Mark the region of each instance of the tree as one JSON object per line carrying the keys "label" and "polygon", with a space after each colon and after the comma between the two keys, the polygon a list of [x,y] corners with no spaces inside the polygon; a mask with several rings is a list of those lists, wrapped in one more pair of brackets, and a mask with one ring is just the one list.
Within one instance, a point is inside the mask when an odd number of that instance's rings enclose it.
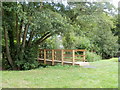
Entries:
{"label": "tree", "polygon": [[[80,4],[74,4],[74,8],[73,8],[69,11],[73,12],[70,17],[69,14],[67,14],[70,19],[71,19],[72,23],[71,23],[74,27],[73,32],[68,33],[70,34],[65,35],[64,40],[64,46],[70,48],[70,45],[73,46],[72,48],[86,49],[91,51],[95,51],[99,54],[102,55],[103,58],[109,58],[115,55],[118,49],[118,45],[117,40],[118,42],[118,37],[113,34],[111,30],[114,28],[115,28],[113,17],[111,13],[113,8],[111,7],[113,6],[108,3],[84,3],[83,6]],[[74,31],[74,35],[73,34]]]}
{"label": "tree", "polygon": [[118,40],[119,48],[120,51],[120,14],[118,12],[118,15],[114,16],[114,24],[115,26],[112,30],[113,34],[116,36],[118,36]]}
{"label": "tree", "polygon": [[[37,61],[35,61],[35,58],[37,58],[37,54],[38,46],[39,45],[45,41],[45,40],[53,35],[58,34],[64,33],[64,32],[69,29],[67,28],[69,25],[67,22],[66,18],[57,12],[56,8],[54,8],[54,5],[50,5],[49,3],[43,3],[43,6],[41,6],[41,3],[37,3],[33,2],[26,4],[26,3],[4,2],[3,1],[2,14],[3,18],[2,19],[3,23],[2,27],[4,32],[4,40],[2,41],[5,41],[3,45],[3,49],[6,48],[3,51],[4,55],[3,56],[4,60],[3,63],[4,63],[3,65],[7,62],[10,65],[12,69],[29,69],[37,67],[38,65]],[[5,63],[4,62],[5,61]]]}
{"label": "tree", "polygon": [[[19,69],[29,69],[38,67],[39,65],[35,58],[37,58],[38,53],[37,52],[39,47],[43,48],[47,47],[48,48],[53,48],[57,46],[55,43],[51,43],[51,41],[56,41],[55,36],[56,38],[58,34],[59,35],[63,38],[63,44],[65,48],[72,49],[70,48],[86,49],[90,51],[95,51],[103,56],[103,58],[111,57],[114,55],[118,48],[117,34],[119,33],[115,26],[116,25],[114,22],[113,15],[114,7],[109,3],[95,3],[97,2],[89,3],[90,2],[70,3],[66,8],[64,5],[60,4],[41,2],[43,3],[35,2],[29,2],[28,4],[24,3],[7,2],[3,2],[2,11],[2,29],[3,33],[2,46],[3,62],[3,66],[9,66],[6,68]],[[117,25],[119,25],[117,22],[116,20]]]}

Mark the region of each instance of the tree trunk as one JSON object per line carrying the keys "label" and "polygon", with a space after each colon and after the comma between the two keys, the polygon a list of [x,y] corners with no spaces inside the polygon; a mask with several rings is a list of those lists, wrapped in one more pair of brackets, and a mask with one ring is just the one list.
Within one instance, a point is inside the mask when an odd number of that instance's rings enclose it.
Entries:
{"label": "tree trunk", "polygon": [[5,42],[6,54],[8,56],[6,56],[10,65],[12,68],[13,70],[14,68],[13,61],[11,57],[9,48],[8,41],[8,35],[6,34],[8,34],[4,26],[4,36]]}

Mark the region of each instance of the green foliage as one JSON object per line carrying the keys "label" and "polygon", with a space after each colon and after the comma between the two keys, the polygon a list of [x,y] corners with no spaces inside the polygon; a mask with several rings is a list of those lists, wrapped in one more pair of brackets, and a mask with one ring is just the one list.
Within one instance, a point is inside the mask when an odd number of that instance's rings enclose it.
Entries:
{"label": "green foliage", "polygon": [[43,9],[41,12],[37,12],[36,10],[35,14],[35,18],[34,18],[32,23],[33,23],[32,27],[37,30],[35,31],[41,34],[47,32],[53,33],[57,34],[55,33],[59,34],[61,31],[63,33],[64,32],[67,25],[68,25],[66,19],[63,17],[58,13],[53,11],[48,8],[47,9]]}
{"label": "green foliage", "polygon": [[[114,24],[116,27],[112,29],[112,31],[114,34],[114,35],[118,36],[118,40],[119,48],[120,51],[120,15],[119,12],[117,16],[116,14],[114,17]],[[119,7],[118,10],[120,9]]]}
{"label": "green foliage", "polygon": [[88,37],[84,37],[80,36],[82,37],[78,37],[76,41],[77,43],[75,47],[79,49],[83,49],[92,50],[93,46],[94,48],[94,44],[92,44],[92,43]]}
{"label": "green foliage", "polygon": [[86,59],[88,62],[92,62],[101,60],[103,58],[101,56],[96,54],[95,52],[91,52],[87,51],[86,54]]}
{"label": "green foliage", "polygon": [[61,36],[55,35],[51,37],[46,40],[46,42],[42,43],[43,44],[38,47],[43,48],[44,48],[47,49],[45,48],[50,49],[58,49],[63,48],[62,45],[63,47],[62,42],[62,41],[60,37]]}
{"label": "green foliage", "polygon": [[93,41],[95,45],[96,44],[99,48],[100,49],[96,49],[94,50],[102,54],[103,57],[105,58],[114,56],[118,50],[118,45],[117,40],[118,42],[118,37],[114,36],[110,30],[104,30],[106,29],[99,31],[96,32],[97,35],[94,37],[94,36],[91,38],[95,41]]}
{"label": "green foliage", "polygon": [[64,34],[63,40],[63,44],[66,49],[74,49],[76,44],[75,42],[78,41],[76,39],[78,38],[75,37],[75,33],[72,31],[73,32],[68,32]]}
{"label": "green foliage", "polygon": [[2,68],[5,69],[9,70],[10,69],[11,70],[12,69],[8,62],[6,58],[3,58],[2,61]]}
{"label": "green foliage", "polygon": [[38,47],[34,46],[30,48],[26,48],[24,53],[22,53],[22,52],[17,55],[16,54],[15,60],[16,58],[15,64],[18,68],[18,69],[22,70],[26,70],[33,69],[39,66],[39,64],[37,60],[38,51],[37,53],[38,49]]}
{"label": "green foliage", "polygon": [[[3,2],[3,8],[2,6],[3,12],[3,16],[2,21],[3,19],[3,24],[2,29],[7,32],[6,33],[8,36],[9,37],[5,36],[8,40],[5,41],[9,44],[4,43],[4,38],[2,41],[4,44],[2,45],[4,46],[8,46],[6,47],[10,50],[6,50],[2,53],[8,53],[9,54],[9,58],[7,54],[5,59],[7,59],[8,63],[11,61],[11,64],[15,64],[9,66],[14,66],[15,68],[22,69],[30,69],[34,68],[38,66],[38,62],[36,61],[37,55],[37,50],[34,49],[35,46],[37,46],[42,43],[47,39],[52,36],[56,34],[60,34],[60,35],[66,32],[70,27],[69,28],[69,23],[67,23],[67,18],[59,13],[57,11],[55,8],[56,4],[52,5],[48,3],[44,3],[43,2],[44,6],[41,6],[41,3],[37,2],[32,3],[34,2],[27,3],[29,4],[19,2],[19,3],[14,2],[6,3],[8,2]],[[47,48],[53,48],[58,47],[54,45],[52,46],[47,45],[46,49]],[[50,40],[46,40],[50,43],[47,44],[53,44]],[[4,35],[5,32],[3,32]],[[9,52],[6,52],[7,51]]]}
{"label": "green foliage", "polygon": [[[109,58],[115,56],[115,55],[118,50],[118,37],[116,36],[112,33],[112,29],[115,28],[114,19],[114,17],[110,15],[110,12],[112,12],[111,8],[113,9],[114,7],[108,3],[89,3],[84,3],[83,7],[81,4],[73,4],[73,5],[77,6],[69,11],[72,11],[68,13],[71,13],[73,10],[74,14],[69,14],[72,16],[70,16],[67,14],[70,18],[72,22],[73,25],[72,25],[74,29],[73,30],[73,31],[68,33],[64,35],[63,44],[64,46],[69,48],[86,49],[89,51],[95,51],[104,58]],[[106,10],[107,8],[108,12]]]}

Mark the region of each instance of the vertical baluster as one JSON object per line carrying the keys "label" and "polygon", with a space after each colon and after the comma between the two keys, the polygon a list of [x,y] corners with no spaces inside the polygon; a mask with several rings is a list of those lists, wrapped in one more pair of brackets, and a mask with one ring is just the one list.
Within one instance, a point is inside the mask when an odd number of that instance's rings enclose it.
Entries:
{"label": "vertical baluster", "polygon": [[61,60],[63,66],[63,58],[64,50],[61,50]]}
{"label": "vertical baluster", "polygon": [[83,58],[83,62],[85,62],[86,58],[85,53],[85,51],[83,51],[83,56],[84,54]]}
{"label": "vertical baluster", "polygon": [[52,65],[54,65],[54,50],[52,50]]}
{"label": "vertical baluster", "polygon": [[44,64],[46,64],[46,50],[44,48]]}
{"label": "vertical baluster", "polygon": [[74,65],[75,61],[75,52],[76,51],[72,50],[72,63],[73,61],[72,65]]}

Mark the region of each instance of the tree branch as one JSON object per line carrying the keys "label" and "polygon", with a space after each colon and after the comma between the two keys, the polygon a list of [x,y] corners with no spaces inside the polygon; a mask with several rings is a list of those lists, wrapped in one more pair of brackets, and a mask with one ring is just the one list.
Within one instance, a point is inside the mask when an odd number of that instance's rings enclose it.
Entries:
{"label": "tree branch", "polygon": [[18,23],[18,16],[16,12],[16,36],[17,44],[19,44],[19,36]]}
{"label": "tree branch", "polygon": [[48,32],[45,34],[39,39],[35,42],[35,44],[39,44],[43,39],[50,35],[50,32]]}
{"label": "tree branch", "polygon": [[32,39],[35,33],[34,34],[34,30],[33,29],[30,33],[30,37],[28,41],[28,46],[30,46]]}
{"label": "tree branch", "polygon": [[21,38],[22,34],[21,36],[22,32],[23,24],[23,20],[21,20],[20,28],[19,29],[19,33],[18,38],[19,36],[18,43],[20,45]]}
{"label": "tree branch", "polygon": [[53,35],[51,34],[47,36],[39,42],[38,43],[38,44],[41,43],[51,36]]}
{"label": "tree branch", "polygon": [[37,45],[41,43],[51,36],[60,31],[56,31],[53,33],[47,32],[47,33],[43,35],[40,39],[39,39],[33,44],[37,44]]}
{"label": "tree branch", "polygon": [[29,24],[26,24],[24,30],[23,36],[22,47],[23,49],[25,47],[27,34],[29,26]]}

